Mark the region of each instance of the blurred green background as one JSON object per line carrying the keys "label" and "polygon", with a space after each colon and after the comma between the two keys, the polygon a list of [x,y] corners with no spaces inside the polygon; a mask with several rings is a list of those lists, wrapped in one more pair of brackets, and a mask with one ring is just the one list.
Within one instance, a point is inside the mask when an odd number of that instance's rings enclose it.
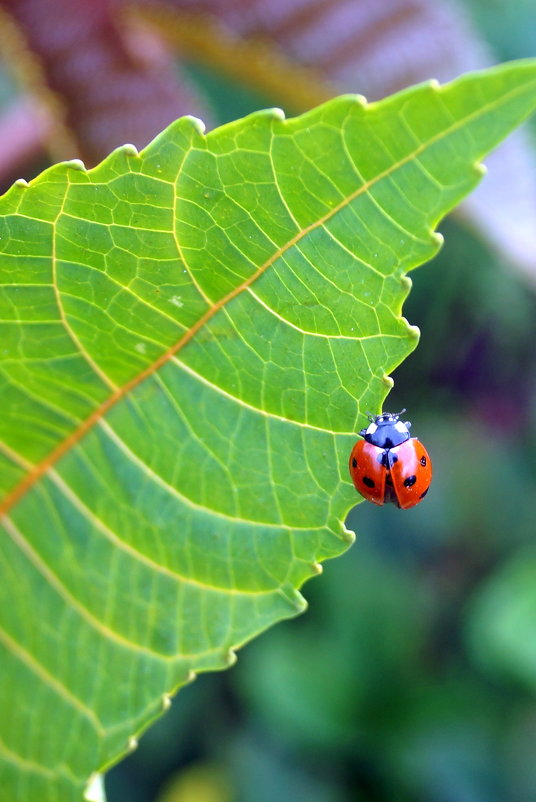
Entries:
{"label": "blurred green background", "polygon": [[[350,515],[347,525],[358,533],[357,542],[345,556],[324,565],[324,573],[304,587],[310,609],[301,617],[277,626],[240,651],[237,666],[224,673],[202,676],[178,694],[170,711],[142,737],[139,748],[106,776],[108,802],[421,802],[529,802],[536,799],[536,314],[536,290],[491,249],[451,219],[440,225],[446,244],[434,261],[413,273],[414,288],[404,308],[405,317],[422,329],[419,349],[396,371],[387,409],[406,407],[414,428],[432,456],[436,478],[424,504],[407,512],[361,503]],[[536,54],[536,17],[533,0],[473,0],[465,4],[500,60]],[[204,96],[216,125],[278,100],[262,98],[199,66],[190,65],[189,74]],[[0,102],[12,95],[11,84],[0,81]]]}
{"label": "blurred green background", "polygon": [[[106,784],[109,802],[430,802],[529,802],[536,799],[536,310],[536,292],[509,265],[458,223],[448,220],[440,226],[446,242],[437,259],[412,274],[414,285],[403,314],[423,332],[418,350],[396,371],[387,409],[407,408],[415,430],[434,458],[435,480],[425,503],[409,512],[362,503],[349,515],[348,526],[358,533],[357,542],[345,556],[324,565],[324,574],[304,587],[310,609],[300,618],[278,625],[239,652],[237,665],[224,674],[201,676],[177,696],[170,712],[144,735],[137,751],[109,773]],[[474,1],[470,10],[502,60],[536,53],[536,23],[533,4]],[[230,85],[207,70],[191,66],[191,73],[208,99],[218,124],[264,105],[257,96]]]}

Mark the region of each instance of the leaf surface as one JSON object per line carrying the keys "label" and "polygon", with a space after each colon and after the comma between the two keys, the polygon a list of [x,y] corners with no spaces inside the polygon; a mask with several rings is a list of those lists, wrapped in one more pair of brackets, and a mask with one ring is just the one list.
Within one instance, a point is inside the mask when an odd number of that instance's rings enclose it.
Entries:
{"label": "leaf surface", "polygon": [[17,184],[0,200],[2,413],[0,420],[0,484],[5,496],[2,505],[0,637],[0,762],[9,800],[80,800],[90,774],[112,763],[195,671],[220,669],[232,662],[234,649],[270,625],[303,609],[299,586],[318,571],[318,561],[340,554],[352,539],[342,523],[356,497],[347,475],[347,457],[367,409],[379,409],[391,382],[387,375],[415,346],[418,335],[399,314],[410,285],[404,273],[433,256],[441,241],[432,228],[481,178],[478,160],[535,108],[536,64],[528,60],[463,78],[445,87],[426,84],[367,107],[357,96],[340,97],[296,119],[284,120],[277,111],[261,112],[205,135],[191,117],[178,120],[139,155],[127,145],[87,173],[78,162],[56,165],[29,185]]}

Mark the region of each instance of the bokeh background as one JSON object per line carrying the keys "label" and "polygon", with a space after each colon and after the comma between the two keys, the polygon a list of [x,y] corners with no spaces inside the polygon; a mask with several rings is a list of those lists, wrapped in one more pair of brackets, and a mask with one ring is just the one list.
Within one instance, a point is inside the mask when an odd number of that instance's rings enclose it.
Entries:
{"label": "bokeh background", "polygon": [[[225,673],[201,676],[177,696],[170,711],[144,735],[137,750],[106,776],[108,802],[450,802],[530,802],[536,798],[536,129],[532,124],[506,155],[477,204],[440,225],[446,244],[433,262],[413,273],[414,286],[403,313],[423,331],[419,349],[395,372],[388,408],[407,408],[415,430],[433,456],[436,479],[425,503],[407,512],[362,503],[349,515],[348,526],[358,533],[357,543],[305,587],[309,612],[269,631],[240,651],[237,665]],[[373,97],[423,77],[450,77],[472,66],[536,54],[536,8],[532,0],[467,0],[463,3],[388,0],[379,12],[365,0],[262,2],[143,2],[132,5],[142,18],[129,17],[123,2],[66,3],[0,0],[0,30],[3,60],[0,64],[0,180],[4,189],[19,175],[29,179],[54,158],[84,157],[90,165],[124,140],[142,144],[179,113],[198,112],[213,126],[271,104],[293,113],[338,91],[358,91]],[[258,60],[249,72],[243,68],[248,59]],[[104,97],[101,76],[110,73]]]}

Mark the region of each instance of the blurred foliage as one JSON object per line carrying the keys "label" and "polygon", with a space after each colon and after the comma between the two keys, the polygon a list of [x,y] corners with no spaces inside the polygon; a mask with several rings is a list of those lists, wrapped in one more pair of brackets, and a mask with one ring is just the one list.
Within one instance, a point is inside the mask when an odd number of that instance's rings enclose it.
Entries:
{"label": "blurred foliage", "polygon": [[505,60],[530,56],[536,51],[536,26],[526,23],[534,14],[534,0],[466,0],[466,5],[482,33],[493,45],[495,52],[500,56],[501,60]]}

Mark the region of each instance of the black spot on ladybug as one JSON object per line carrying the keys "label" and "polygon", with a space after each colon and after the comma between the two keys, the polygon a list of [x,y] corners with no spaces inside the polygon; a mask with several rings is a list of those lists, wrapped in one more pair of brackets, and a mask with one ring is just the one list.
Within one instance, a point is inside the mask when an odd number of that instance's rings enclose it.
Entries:
{"label": "black spot on ladybug", "polygon": [[421,499],[425,497],[429,489],[429,487],[427,487],[419,497]]}
{"label": "black spot on ladybug", "polygon": [[420,463],[422,466],[426,466],[427,462],[425,455],[420,458]]}
{"label": "black spot on ladybug", "polygon": [[357,461],[355,457],[352,460],[352,466],[353,468],[357,468]]}
{"label": "black spot on ladybug", "polygon": [[370,488],[371,488],[375,487],[375,483],[374,480],[369,477],[365,476],[362,480],[365,485]]}
{"label": "black spot on ladybug", "polygon": [[403,483],[406,488],[410,488],[411,487],[415,484],[416,480],[416,477],[417,476],[413,475],[406,478]]}

